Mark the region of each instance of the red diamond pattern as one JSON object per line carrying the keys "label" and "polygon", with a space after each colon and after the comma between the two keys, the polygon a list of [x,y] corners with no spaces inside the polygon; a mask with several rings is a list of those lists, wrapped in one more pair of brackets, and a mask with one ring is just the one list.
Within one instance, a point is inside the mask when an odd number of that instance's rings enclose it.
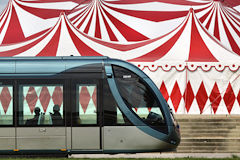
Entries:
{"label": "red diamond pattern", "polygon": [[164,82],[162,82],[160,89],[160,91],[162,94],[165,100],[168,101],[169,97],[169,95],[166,87]]}
{"label": "red diamond pattern", "polygon": [[137,113],[138,109],[136,106],[134,109]]}
{"label": "red diamond pattern", "polygon": [[3,87],[2,91],[0,95],[0,99],[3,109],[5,113],[5,115],[9,107],[9,105],[12,99],[12,97],[9,91],[8,87]]}
{"label": "red diamond pattern", "polygon": [[219,105],[222,98],[221,99],[221,94],[220,94],[216,81],[215,83],[209,98],[211,103],[212,108],[214,112],[214,114],[215,114],[217,110]]}
{"label": "red diamond pattern", "polygon": [[175,112],[177,112],[180,101],[181,101],[182,95],[179,88],[177,81],[176,81],[171,94],[170,96],[173,106],[175,110]]}
{"label": "red diamond pattern", "polygon": [[37,93],[36,92],[34,88],[34,87],[31,86],[31,88],[30,86],[28,92],[26,96],[26,100],[29,106],[29,107],[32,114],[35,107],[36,103],[38,99]]}
{"label": "red diamond pattern", "polygon": [[97,87],[95,87],[92,97],[93,102],[95,106],[96,108],[97,106]]}
{"label": "red diamond pattern", "polygon": [[151,112],[152,107],[148,107],[148,111]]}
{"label": "red diamond pattern", "polygon": [[191,106],[194,99],[194,95],[190,82],[189,83],[188,81],[187,86],[184,93],[183,98],[184,96],[185,106],[187,110],[188,113],[189,111]]}
{"label": "red diamond pattern", "polygon": [[[210,93],[209,98],[203,81],[201,84],[197,92],[196,97],[194,95],[191,83],[188,82],[183,96],[182,95],[177,81],[176,81],[170,95],[167,91],[167,87],[163,81],[160,88],[160,90],[166,100],[171,99],[175,112],[177,112],[180,102],[182,98],[184,99],[187,112],[189,112],[194,99],[195,97],[196,99],[201,114],[203,111],[205,106],[208,99],[210,100],[213,111],[216,112],[222,99],[223,99],[229,114],[232,113],[231,112],[236,99],[240,106],[240,90],[238,93],[237,98],[230,83],[229,83],[227,88],[223,97],[222,98],[216,81]],[[63,92],[61,86],[56,86],[51,97],[47,86],[41,88],[40,96],[38,97],[34,86],[30,86],[27,93],[25,98],[27,103],[29,107],[32,114],[38,100],[39,99],[45,113],[46,111],[52,97],[52,99],[54,104],[58,104],[61,106],[63,102]],[[97,105],[97,87],[95,87],[92,95],[90,95],[87,86],[81,87],[79,101],[81,105],[84,112],[85,113],[88,107],[91,98],[96,108]],[[12,99],[12,96],[9,91],[9,87],[3,87],[3,88],[0,94],[0,101],[2,106],[5,113],[8,111],[9,105]],[[152,109],[148,107],[149,113]],[[137,112],[137,108],[133,108],[136,110]]]}
{"label": "red diamond pattern", "polygon": [[240,89],[238,93],[237,100],[240,107]]}
{"label": "red diamond pattern", "polygon": [[208,99],[208,97],[203,81],[200,86],[196,95],[196,99],[200,110],[200,114],[202,114],[204,108]]}
{"label": "red diamond pattern", "polygon": [[55,105],[56,104],[60,106],[62,105],[63,101],[63,92],[60,86],[56,86],[58,87],[55,87],[52,97],[52,99]]}
{"label": "red diamond pattern", "polygon": [[79,98],[80,103],[84,112],[85,113],[87,109],[89,102],[91,98],[87,88],[86,86],[82,86],[81,89],[80,93]]}
{"label": "red diamond pattern", "polygon": [[42,88],[39,98],[41,104],[43,108],[43,109],[45,113],[47,109],[51,98],[50,94],[47,87],[43,86],[45,87],[42,87]]}
{"label": "red diamond pattern", "polygon": [[230,83],[229,83],[228,87],[224,96],[223,99],[226,105],[227,109],[229,113],[230,114],[234,103],[236,98],[234,92]]}

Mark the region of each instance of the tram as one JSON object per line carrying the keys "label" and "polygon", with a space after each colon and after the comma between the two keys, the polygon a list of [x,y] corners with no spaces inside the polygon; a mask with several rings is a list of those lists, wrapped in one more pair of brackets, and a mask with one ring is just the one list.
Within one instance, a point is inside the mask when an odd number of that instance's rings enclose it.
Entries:
{"label": "tram", "polygon": [[132,64],[119,60],[106,57],[20,57],[3,58],[0,61],[0,154],[35,154],[58,153],[68,154],[81,153],[126,153],[174,151],[180,142],[180,138],[179,127],[162,95],[159,90],[146,74]]}

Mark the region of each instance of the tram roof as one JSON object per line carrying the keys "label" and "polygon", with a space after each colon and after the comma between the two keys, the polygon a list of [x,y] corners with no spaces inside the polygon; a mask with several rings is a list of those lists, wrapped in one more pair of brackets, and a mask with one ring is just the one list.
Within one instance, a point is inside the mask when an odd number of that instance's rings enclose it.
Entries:
{"label": "tram roof", "polygon": [[17,60],[87,60],[85,59],[94,60],[98,60],[109,59],[109,57],[105,56],[58,56],[56,57],[0,57],[0,60],[14,60],[12,61]]}
{"label": "tram roof", "polygon": [[[104,61],[104,60],[111,59],[107,57],[79,56],[65,56],[63,57],[0,57],[0,74],[3,76],[2,74],[33,74],[50,73],[52,74],[64,72],[102,72],[102,69]],[[87,67],[82,67],[82,66],[86,66]]]}

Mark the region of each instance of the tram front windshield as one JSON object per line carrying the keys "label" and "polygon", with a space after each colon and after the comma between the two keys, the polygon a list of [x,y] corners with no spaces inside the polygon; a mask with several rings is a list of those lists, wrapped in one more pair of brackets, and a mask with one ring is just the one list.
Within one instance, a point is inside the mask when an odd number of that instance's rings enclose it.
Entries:
{"label": "tram front windshield", "polygon": [[117,66],[113,66],[114,73],[116,84],[117,82],[118,89],[126,105],[134,112],[147,124],[151,126],[161,126],[165,125],[165,122],[164,117],[161,111],[161,107],[154,94],[141,78],[132,72],[124,68]]}

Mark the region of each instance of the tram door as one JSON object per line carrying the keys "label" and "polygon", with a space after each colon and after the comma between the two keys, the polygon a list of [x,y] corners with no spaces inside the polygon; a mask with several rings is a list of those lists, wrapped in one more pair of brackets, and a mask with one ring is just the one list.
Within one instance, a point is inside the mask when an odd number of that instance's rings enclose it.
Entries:
{"label": "tram door", "polygon": [[16,149],[20,150],[62,150],[66,149],[66,134],[64,110],[65,103],[64,98],[64,82],[49,80],[25,80],[27,81],[22,81],[17,85],[18,99],[18,106],[17,117],[18,126],[16,129]]}
{"label": "tram door", "polygon": [[72,90],[74,90],[72,98],[72,103],[73,101],[72,108],[72,150],[100,150],[101,148],[101,129],[99,121],[99,89],[99,85],[98,81],[92,80],[86,79],[88,80],[77,80],[73,81],[72,85]]}

